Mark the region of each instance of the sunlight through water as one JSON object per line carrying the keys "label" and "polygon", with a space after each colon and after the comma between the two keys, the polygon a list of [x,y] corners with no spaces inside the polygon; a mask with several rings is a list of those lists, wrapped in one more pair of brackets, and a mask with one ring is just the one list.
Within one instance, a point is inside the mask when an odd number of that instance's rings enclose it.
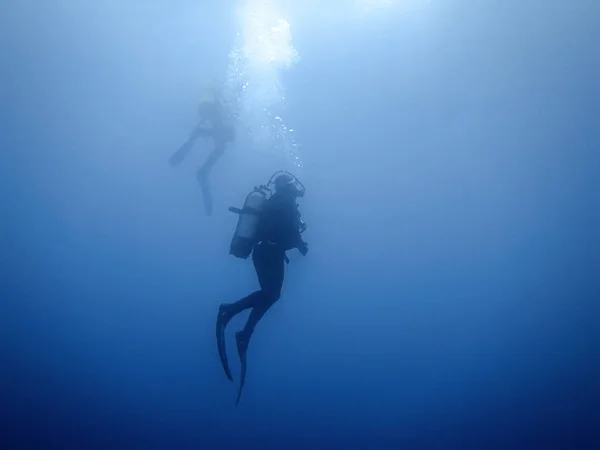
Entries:
{"label": "sunlight through water", "polygon": [[387,8],[393,5],[394,0],[355,0],[355,5],[359,8],[363,10],[375,10],[380,9]]}
{"label": "sunlight through water", "polygon": [[398,13],[407,13],[414,10],[414,9],[425,5],[431,3],[431,0],[353,0],[354,4],[354,10],[360,19],[364,19],[370,17],[397,17]]}
{"label": "sunlight through water", "polygon": [[244,0],[238,11],[239,29],[234,46],[231,51],[226,85],[230,100],[234,105],[239,123],[247,130],[255,148],[262,150],[270,149],[284,152],[291,157],[296,166],[302,167],[298,145],[294,137],[294,130],[288,127],[285,120],[286,103],[285,90],[281,80],[281,72],[295,65],[300,58],[292,45],[291,25],[279,14],[273,0]]}

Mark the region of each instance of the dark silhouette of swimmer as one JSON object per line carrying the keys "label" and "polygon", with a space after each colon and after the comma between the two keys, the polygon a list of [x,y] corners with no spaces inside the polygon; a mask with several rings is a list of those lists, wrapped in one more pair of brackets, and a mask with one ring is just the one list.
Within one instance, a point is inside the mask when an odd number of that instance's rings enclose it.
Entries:
{"label": "dark silhouette of swimmer", "polygon": [[216,89],[209,89],[208,92],[212,95],[206,100],[201,102],[198,109],[198,113],[201,120],[188,139],[169,159],[171,166],[176,166],[180,164],[189,153],[197,140],[202,137],[212,137],[214,141],[214,147],[204,163],[197,171],[197,179],[201,188],[206,214],[209,215],[212,213],[213,203],[208,177],[213,167],[223,154],[227,143],[235,139],[235,131],[233,126],[226,116],[223,106],[220,100],[219,93]]}
{"label": "dark silhouette of swimmer", "polygon": [[251,310],[244,329],[235,334],[238,353],[241,364],[241,377],[236,405],[239,403],[244,385],[246,372],[246,355],[250,339],[257,324],[273,304],[279,300],[284,278],[284,267],[287,260],[286,251],[297,248],[303,256],[307,254],[308,246],[300,236],[305,227],[295,199],[302,195],[295,183],[295,178],[288,174],[282,174],[274,182],[276,191],[267,201],[261,213],[252,256],[253,263],[258,277],[260,289],[234,303],[220,305],[217,317],[216,333],[219,352],[224,370],[228,379],[233,380],[227,361],[224,339],[224,330],[228,322],[237,314],[247,309]]}

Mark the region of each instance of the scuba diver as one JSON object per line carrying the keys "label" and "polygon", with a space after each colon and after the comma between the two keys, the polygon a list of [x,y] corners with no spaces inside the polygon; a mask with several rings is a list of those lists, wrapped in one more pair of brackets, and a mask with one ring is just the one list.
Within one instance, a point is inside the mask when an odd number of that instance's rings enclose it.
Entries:
{"label": "scuba diver", "polygon": [[294,176],[287,172],[278,172],[271,177],[268,184],[256,188],[247,196],[243,209],[233,208],[229,210],[239,214],[238,224],[230,246],[230,255],[245,259],[252,253],[252,259],[259,283],[260,289],[234,303],[219,305],[216,326],[216,334],[219,356],[227,378],[233,380],[228,364],[225,347],[224,331],[227,324],[234,316],[247,309],[251,310],[244,328],[235,334],[238,353],[241,364],[241,376],[236,405],[239,404],[246,375],[246,355],[250,339],[257,324],[269,309],[279,300],[284,278],[284,265],[289,261],[286,255],[286,251],[297,248],[303,256],[307,254],[308,246],[301,235],[307,228],[301,218],[296,199],[304,196],[305,188]]}
{"label": "scuba diver", "polygon": [[197,171],[197,179],[200,185],[202,192],[204,206],[207,215],[211,215],[213,207],[213,202],[208,181],[208,177],[212,168],[223,154],[227,143],[235,139],[235,131],[233,125],[228,118],[224,107],[222,103],[220,92],[218,88],[207,88],[204,92],[204,96],[198,108],[198,114],[201,120],[188,139],[169,159],[170,165],[174,167],[180,164],[189,153],[197,139],[201,137],[212,137],[214,141],[214,148],[204,163]]}

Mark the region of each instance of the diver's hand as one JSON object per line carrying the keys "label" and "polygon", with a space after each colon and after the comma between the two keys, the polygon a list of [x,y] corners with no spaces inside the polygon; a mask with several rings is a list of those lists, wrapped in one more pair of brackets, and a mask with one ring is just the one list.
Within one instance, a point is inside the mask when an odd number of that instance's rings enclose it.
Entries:
{"label": "diver's hand", "polygon": [[307,254],[308,250],[308,244],[304,241],[299,244],[298,249],[303,256],[304,256]]}

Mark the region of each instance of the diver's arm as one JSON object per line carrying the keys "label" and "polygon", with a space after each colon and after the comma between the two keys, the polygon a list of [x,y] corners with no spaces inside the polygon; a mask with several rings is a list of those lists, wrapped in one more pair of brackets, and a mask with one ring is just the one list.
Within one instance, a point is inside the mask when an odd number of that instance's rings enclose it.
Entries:
{"label": "diver's arm", "polygon": [[292,248],[295,248],[299,250],[302,255],[306,255],[306,254],[308,250],[308,245],[303,239],[298,229],[294,232],[293,241],[292,239],[293,244]]}
{"label": "diver's arm", "polygon": [[302,221],[300,212],[297,209],[297,220],[298,218],[297,226],[294,233],[294,237],[295,246],[300,252],[304,257],[308,251],[308,245],[302,238],[301,234],[306,228],[306,224]]}
{"label": "diver's arm", "polygon": [[304,256],[307,254],[308,250],[308,245],[305,241],[301,240],[299,245],[297,247],[301,254]]}

